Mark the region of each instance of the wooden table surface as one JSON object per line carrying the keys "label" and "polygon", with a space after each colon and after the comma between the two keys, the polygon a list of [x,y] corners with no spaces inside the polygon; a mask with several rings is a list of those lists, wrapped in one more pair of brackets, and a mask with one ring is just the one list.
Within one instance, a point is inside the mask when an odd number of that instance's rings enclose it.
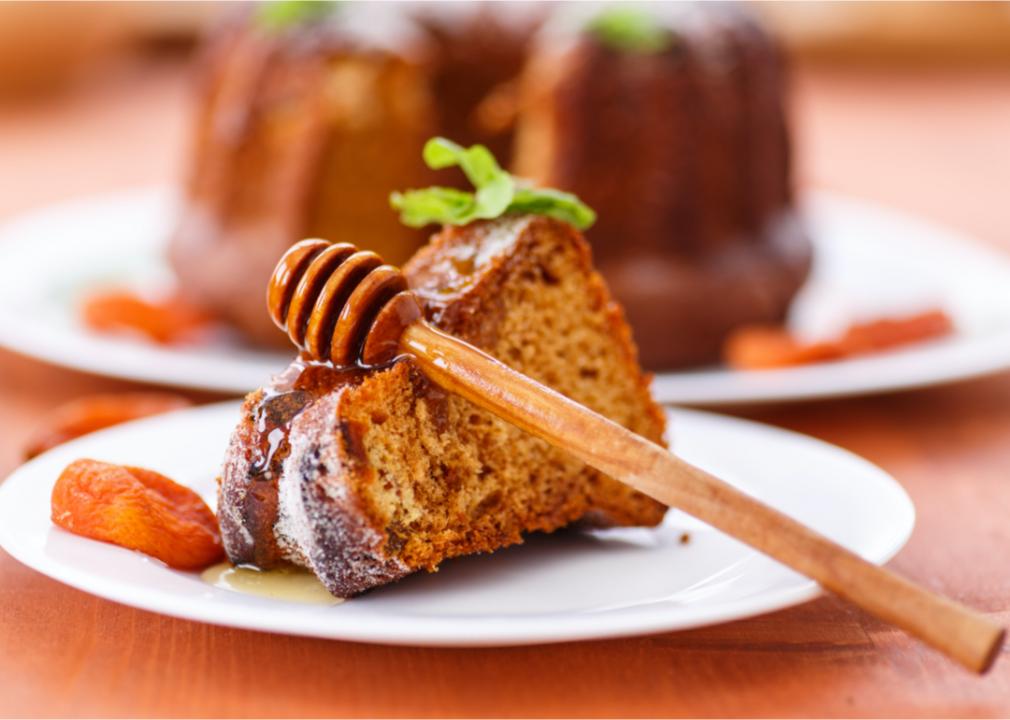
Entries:
{"label": "wooden table surface", "polygon": [[[154,615],[98,599],[46,579],[0,552],[0,715],[269,715],[493,715],[497,716],[622,715],[913,715],[1010,715],[1010,658],[1007,651],[988,677],[975,677],[862,613],[830,598],[755,619],[700,630],[632,639],[504,649],[411,649],[305,639],[226,629]],[[797,75],[795,112],[803,184],[837,189],[889,203],[958,227],[1010,252],[1010,71],[874,71],[809,69]],[[1010,467],[1010,373],[964,384],[898,395],[747,410],[747,416],[814,435],[853,450],[893,473],[911,494],[919,513],[914,537],[891,565],[912,579],[1010,622]],[[185,83],[177,66],[119,71],[73,94],[38,105],[0,108],[0,216],[78,194],[173,180],[179,175],[185,126]],[[130,388],[129,384],[82,375],[0,352],[0,477],[15,467],[26,435],[44,411],[81,394]]]}

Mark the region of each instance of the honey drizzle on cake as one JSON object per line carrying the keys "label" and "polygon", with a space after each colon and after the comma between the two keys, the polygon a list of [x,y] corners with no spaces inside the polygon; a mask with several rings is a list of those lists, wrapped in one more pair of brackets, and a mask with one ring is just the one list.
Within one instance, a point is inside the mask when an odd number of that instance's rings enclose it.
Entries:
{"label": "honey drizzle on cake", "polygon": [[[264,530],[271,529],[278,519],[277,483],[283,463],[290,451],[290,431],[292,422],[315,402],[339,387],[358,384],[368,372],[377,369],[355,366],[338,368],[326,363],[319,363],[300,356],[286,371],[277,377],[274,384],[264,389],[252,413],[252,423],[257,439],[251,450],[249,477],[252,481],[244,498],[242,513],[250,525]],[[264,568],[270,568],[282,564],[275,543],[255,543],[242,561]],[[261,537],[273,537],[272,531]]]}
{"label": "honey drizzle on cake", "polygon": [[258,480],[269,480],[277,474],[280,464],[286,455],[291,422],[315,400],[341,386],[357,384],[370,369],[356,366],[338,368],[326,363],[319,363],[300,357],[285,373],[278,377],[277,384],[264,390],[262,397],[254,412],[254,426],[260,435],[260,442],[253,459],[251,473]]}

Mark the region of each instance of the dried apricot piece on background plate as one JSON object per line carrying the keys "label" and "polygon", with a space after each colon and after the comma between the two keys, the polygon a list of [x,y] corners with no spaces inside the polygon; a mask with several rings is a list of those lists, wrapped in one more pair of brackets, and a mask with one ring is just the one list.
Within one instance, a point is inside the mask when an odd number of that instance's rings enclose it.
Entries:
{"label": "dried apricot piece on background plate", "polygon": [[798,340],[784,328],[776,326],[746,326],[735,331],[727,338],[724,348],[724,359],[731,367],[739,369],[763,369],[808,364],[838,359],[844,356],[843,352],[832,342],[812,343],[804,343]]}
{"label": "dried apricot piece on background plate", "polygon": [[172,344],[180,342],[207,328],[212,323],[209,316],[179,296],[173,296],[161,301],[151,302],[129,291],[110,291],[93,295],[85,299],[81,308],[82,321],[91,329],[102,332],[133,332],[141,334],[159,344]]}
{"label": "dried apricot piece on background plate", "polygon": [[951,317],[941,310],[935,310],[901,318],[885,318],[851,326],[839,341],[850,354],[856,354],[875,351],[940,337],[951,334],[955,330]]}
{"label": "dried apricot piece on background plate", "polygon": [[851,325],[838,337],[807,343],[796,338],[782,326],[745,326],[733,332],[724,344],[724,360],[733,368],[746,370],[775,368],[816,363],[873,353],[910,344],[939,338],[952,334],[955,328],[950,316],[942,310],[931,310],[914,315],[894,318],[885,318]]}
{"label": "dried apricot piece on background plate", "polygon": [[224,557],[216,517],[197,493],[156,472],[142,468],[116,465],[88,459],[79,459],[66,467],[54,485],[51,501],[51,518],[55,524],[73,533],[139,551],[156,558],[176,569],[202,569]]}
{"label": "dried apricot piece on background plate", "polygon": [[191,406],[191,402],[183,396],[171,393],[147,392],[133,392],[117,394],[101,394],[82,397],[60,406],[46,416],[25,445],[25,458],[31,458],[58,445],[89,433],[125,422]]}

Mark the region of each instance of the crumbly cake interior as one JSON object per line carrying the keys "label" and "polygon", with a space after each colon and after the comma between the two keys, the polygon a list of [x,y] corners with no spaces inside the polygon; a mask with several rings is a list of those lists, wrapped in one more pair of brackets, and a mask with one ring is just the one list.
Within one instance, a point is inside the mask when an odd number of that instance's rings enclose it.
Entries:
{"label": "crumbly cake interior", "polygon": [[[656,503],[461,398],[446,394],[412,370],[390,373],[409,377],[413,392],[388,393],[385,380],[350,389],[340,415],[360,430],[361,445],[375,474],[364,474],[358,489],[376,524],[386,529],[389,549],[410,567],[434,567],[443,557],[488,550],[520,541],[522,532],[555,529],[594,512],[592,520],[602,524],[655,524],[663,515]],[[472,312],[482,319],[465,337],[507,364],[651,439],[660,440],[663,425],[637,374],[627,369],[634,360],[627,337],[615,343],[614,331],[624,329],[619,309],[610,302],[598,278],[592,273],[584,245],[559,241],[550,234],[565,231],[559,224],[536,224],[538,229],[525,234],[525,244],[478,295],[490,299]],[[424,255],[408,268],[418,290],[430,301],[431,315],[450,331],[454,324],[472,324],[470,309],[439,312],[452,304],[453,287],[472,292],[473,264],[501,260],[487,255],[501,238],[514,234],[516,220],[486,226],[483,236],[467,233],[467,243],[440,261],[452,267],[427,268]],[[425,288],[424,281],[433,269],[439,285]]]}

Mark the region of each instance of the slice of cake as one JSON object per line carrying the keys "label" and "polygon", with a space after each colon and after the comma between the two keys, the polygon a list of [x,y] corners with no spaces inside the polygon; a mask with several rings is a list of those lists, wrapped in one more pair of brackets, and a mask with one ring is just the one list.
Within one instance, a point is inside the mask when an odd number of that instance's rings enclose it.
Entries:
{"label": "slice of cake", "polygon": [[[219,515],[225,547],[232,562],[269,567],[288,562],[309,567],[335,595],[348,597],[422,569],[434,570],[445,558],[497,549],[521,541],[525,532],[554,530],[577,521],[600,525],[656,525],[666,508],[428,381],[408,355],[381,369],[340,369],[298,361],[266,387],[248,396],[227,454],[220,488]],[[541,216],[511,215],[443,230],[403,268],[433,325],[485,350],[507,364],[656,442],[662,442],[664,416],[651,397],[623,314],[592,267],[589,248],[579,232],[563,222]]]}

